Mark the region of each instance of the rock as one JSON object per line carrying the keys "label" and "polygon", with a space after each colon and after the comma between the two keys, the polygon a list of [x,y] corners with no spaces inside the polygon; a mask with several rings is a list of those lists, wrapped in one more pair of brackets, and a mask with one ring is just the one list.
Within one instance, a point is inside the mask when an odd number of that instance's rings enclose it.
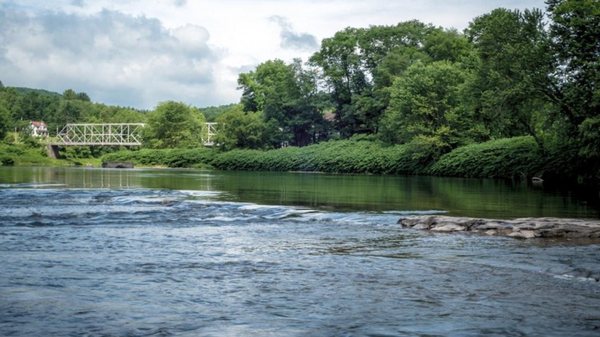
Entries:
{"label": "rock", "polygon": [[438,232],[473,232],[488,235],[500,235],[522,239],[544,238],[585,239],[600,240],[600,220],[565,219],[561,218],[521,218],[510,220],[486,219],[459,217],[439,216],[415,216],[401,219],[397,222],[403,227]]}
{"label": "rock", "polygon": [[134,166],[135,165],[131,162],[103,162],[102,164],[102,168],[133,168]]}
{"label": "rock", "polygon": [[536,236],[535,232],[531,230],[523,230],[521,231],[516,231],[509,234],[507,235],[510,237],[516,238],[527,239],[535,238]]}
{"label": "rock", "polygon": [[430,231],[445,232],[464,231],[466,228],[463,226],[456,224],[452,223],[448,223],[448,224],[436,226],[430,229],[432,230]]}

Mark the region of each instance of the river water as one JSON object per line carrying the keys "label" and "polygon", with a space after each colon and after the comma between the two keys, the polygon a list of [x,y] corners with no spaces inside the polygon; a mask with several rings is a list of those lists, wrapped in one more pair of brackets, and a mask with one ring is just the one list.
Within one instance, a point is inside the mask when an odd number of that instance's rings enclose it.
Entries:
{"label": "river water", "polygon": [[0,336],[485,336],[600,336],[600,245],[569,242],[529,241],[473,235],[437,234],[399,228],[397,220],[407,215],[444,213],[477,216],[565,216],[598,218],[596,201],[575,194],[483,180],[258,173],[228,173],[186,170],[121,170],[25,168],[0,168]]}

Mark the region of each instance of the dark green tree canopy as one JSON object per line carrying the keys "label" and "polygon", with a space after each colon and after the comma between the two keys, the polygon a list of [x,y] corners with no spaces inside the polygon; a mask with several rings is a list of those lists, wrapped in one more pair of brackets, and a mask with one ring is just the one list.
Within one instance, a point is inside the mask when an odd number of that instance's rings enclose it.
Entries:
{"label": "dark green tree canopy", "polygon": [[266,123],[276,126],[273,146],[279,143],[287,143],[298,146],[303,146],[315,142],[319,137],[319,132],[323,133],[324,122],[321,111],[323,104],[322,95],[318,94],[316,73],[309,69],[304,69],[299,59],[290,65],[280,60],[273,60],[262,63],[252,72],[240,74],[238,83],[243,91],[241,101],[245,111],[262,112]]}
{"label": "dark green tree canopy", "polygon": [[149,116],[144,136],[144,140],[149,146],[159,148],[192,147],[202,146],[201,136],[204,125],[204,117],[200,111],[185,104],[178,102],[168,101],[159,104],[153,112]]}

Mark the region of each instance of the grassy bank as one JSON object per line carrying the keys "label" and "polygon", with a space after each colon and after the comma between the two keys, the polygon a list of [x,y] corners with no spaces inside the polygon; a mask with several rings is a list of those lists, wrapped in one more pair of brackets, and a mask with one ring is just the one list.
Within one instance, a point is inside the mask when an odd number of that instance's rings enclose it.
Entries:
{"label": "grassy bank", "polygon": [[64,166],[73,165],[73,164],[63,160],[58,160],[47,157],[44,146],[36,146],[32,147],[24,144],[0,144],[0,165],[5,166]]}

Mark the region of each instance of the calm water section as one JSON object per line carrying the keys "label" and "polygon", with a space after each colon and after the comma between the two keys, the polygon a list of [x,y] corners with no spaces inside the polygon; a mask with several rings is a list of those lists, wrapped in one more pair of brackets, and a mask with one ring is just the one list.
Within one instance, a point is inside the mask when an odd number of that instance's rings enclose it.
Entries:
{"label": "calm water section", "polygon": [[406,177],[395,176],[335,175],[269,172],[232,172],[154,169],[142,170],[113,170],[74,168],[0,168],[0,183],[8,184],[55,185],[67,188],[139,188],[181,190],[214,191],[221,193],[220,200],[229,201],[250,202],[259,204],[301,206],[323,209],[371,211],[428,211],[432,210],[446,212],[450,215],[497,218],[536,217],[559,217],[600,218],[600,202],[598,194],[584,195],[569,191],[551,190],[525,184],[491,179],[470,179],[410,176]]}
{"label": "calm water section", "polygon": [[499,237],[437,234],[399,228],[396,220],[407,215],[447,213],[457,215],[496,217],[544,216],[598,217],[597,199],[492,180],[447,179],[424,177],[345,176],[310,174],[244,173],[180,170],[113,170],[62,168],[0,168],[0,336],[494,336],[598,336],[600,329],[600,245],[565,242],[525,241]]}

